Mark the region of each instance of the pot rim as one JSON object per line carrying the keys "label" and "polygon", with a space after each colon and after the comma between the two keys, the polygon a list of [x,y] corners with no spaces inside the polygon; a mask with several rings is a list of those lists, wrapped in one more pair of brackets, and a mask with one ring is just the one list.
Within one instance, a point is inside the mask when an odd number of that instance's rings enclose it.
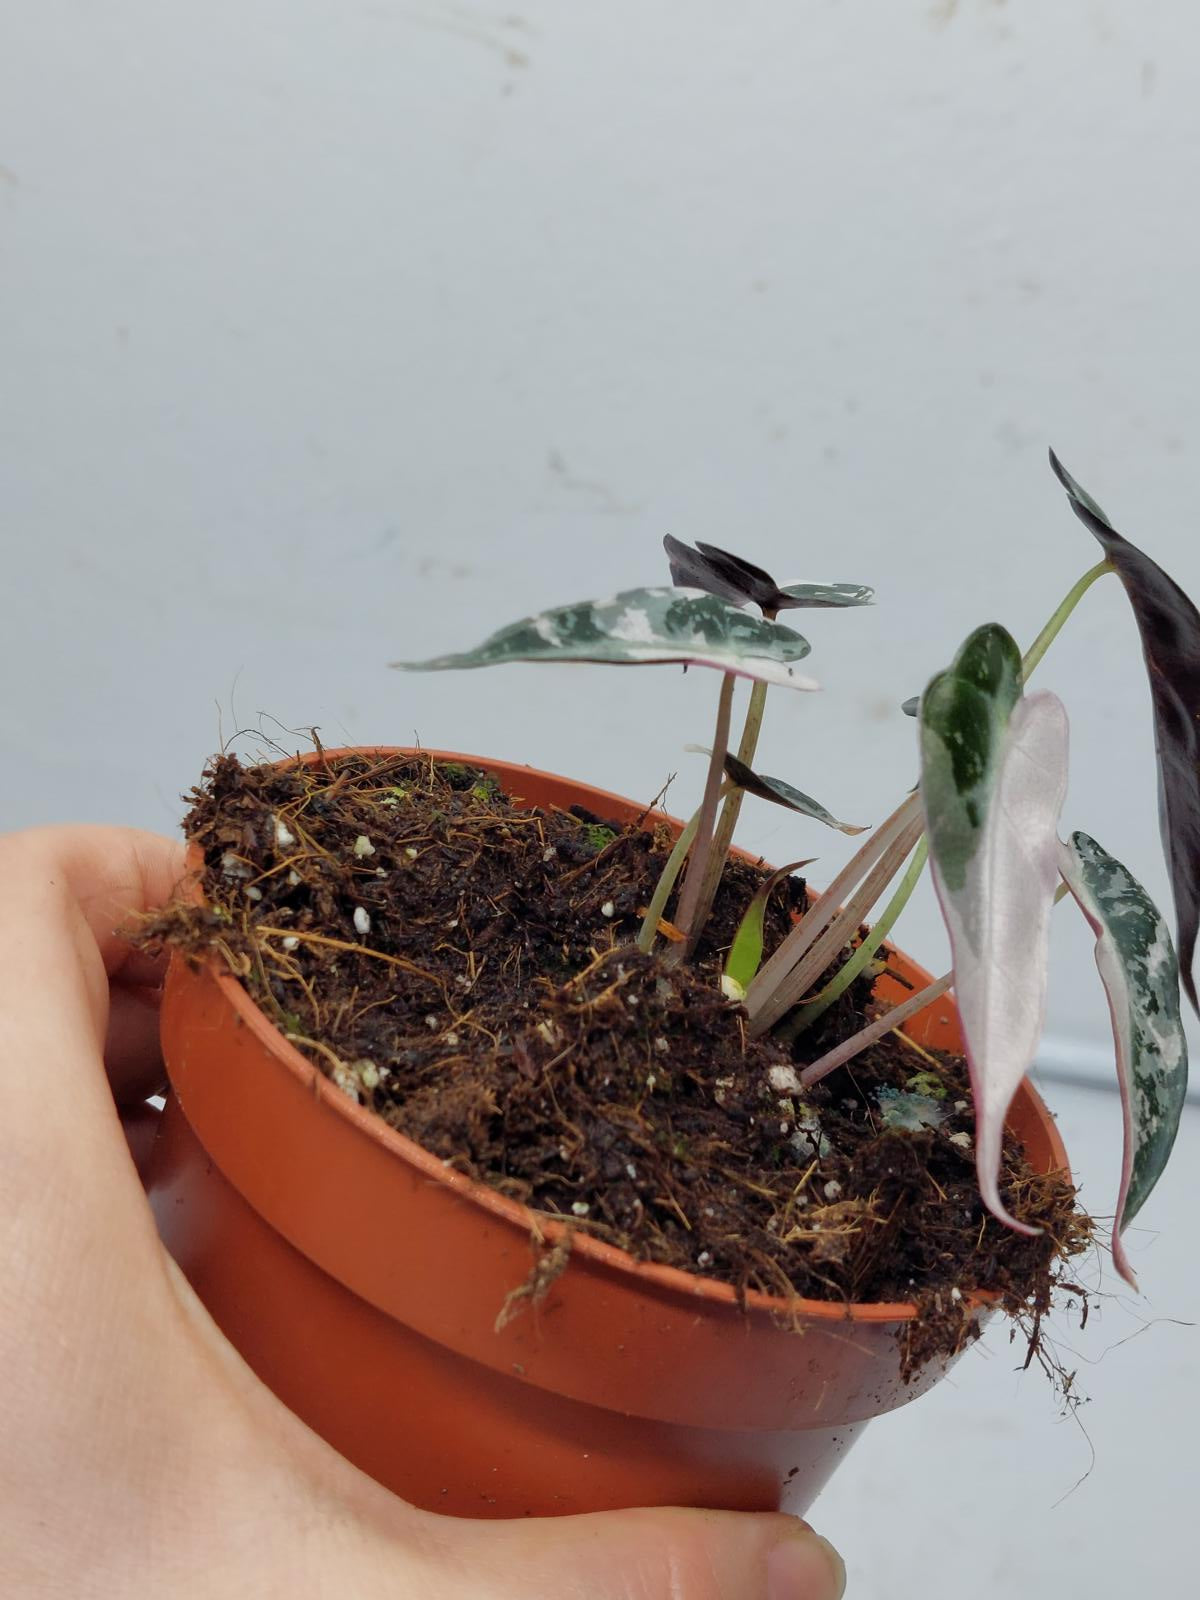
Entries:
{"label": "pot rim", "polygon": [[[721,1305],[794,1318],[831,1322],[896,1323],[915,1320],[918,1308],[911,1302],[838,1302],[782,1297],[748,1289],[740,1296],[732,1285],[661,1263],[638,1261],[627,1252],[590,1234],[576,1222],[529,1207],[456,1170],[345,1094],[287,1039],[261,1009],[236,975],[215,953],[201,959],[235,1013],[266,1050],[295,1080],[353,1127],[432,1180],[526,1234],[537,1230],[552,1244],[572,1234],[572,1254],[664,1290]],[[491,770],[512,770],[516,763],[449,751],[419,747],[351,746],[302,753],[267,765],[283,769],[351,755],[387,757],[419,756]],[[1068,1158],[1054,1119],[1027,1077],[1017,1092],[1026,1094],[1044,1120],[1056,1170],[1069,1171]],[[201,884],[202,850],[190,842],[180,891],[193,906],[206,904]],[[615,793],[528,766],[523,769],[541,778],[570,783],[623,810],[631,802]],[[998,1293],[984,1289],[964,1291],[966,1308],[986,1310],[998,1303]],[[677,828],[683,825],[668,814],[647,808],[644,815]],[[734,851],[752,862],[757,859],[742,851]]]}

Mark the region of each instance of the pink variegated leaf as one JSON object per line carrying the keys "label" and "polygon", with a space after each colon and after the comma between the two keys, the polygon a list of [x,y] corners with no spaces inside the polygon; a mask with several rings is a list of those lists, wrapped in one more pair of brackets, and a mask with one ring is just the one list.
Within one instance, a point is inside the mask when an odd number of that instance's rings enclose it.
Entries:
{"label": "pink variegated leaf", "polygon": [[1044,1020],[1049,923],[1058,872],[1057,825],[1067,781],[1067,720],[1060,700],[1046,692],[1022,699],[1012,671],[1020,656],[1005,630],[992,626],[971,636],[950,669],[931,682],[921,701],[922,799],[926,816],[934,880],[952,946],[955,994],[962,1025],[976,1109],[976,1155],[981,1198],[996,1218],[1021,1233],[1037,1232],[1008,1214],[998,1191],[1004,1120],[1016,1090],[1033,1061]]}
{"label": "pink variegated leaf", "polygon": [[1136,1216],[1164,1169],[1174,1143],[1186,1095],[1188,1071],[1187,1047],[1180,1014],[1178,960],[1165,922],[1150,897],[1128,870],[1085,833],[1075,832],[1068,843],[1059,845],[1059,866],[1064,879],[1096,935],[1096,962],[1107,994],[1113,1030],[1124,1123],[1124,1154],[1112,1236],[1113,1264],[1135,1290],[1138,1284],[1121,1240],[1122,1229]]}

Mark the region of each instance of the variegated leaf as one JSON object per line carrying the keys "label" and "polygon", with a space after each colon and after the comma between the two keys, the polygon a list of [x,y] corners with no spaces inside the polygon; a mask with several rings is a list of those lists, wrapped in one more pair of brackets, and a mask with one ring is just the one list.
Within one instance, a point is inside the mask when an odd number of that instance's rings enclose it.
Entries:
{"label": "variegated leaf", "polygon": [[1158,776],[1160,830],[1174,898],[1181,980],[1194,1009],[1200,1014],[1200,1005],[1192,970],[1200,923],[1200,613],[1185,592],[1148,555],[1115,530],[1100,506],[1075,480],[1051,450],[1050,464],[1066,491],[1074,513],[1098,540],[1127,593],[1139,631],[1153,705]]}
{"label": "variegated leaf", "polygon": [[922,794],[933,857],[949,888],[956,893],[965,883],[967,866],[981,839],[1009,716],[1021,692],[1021,654],[1013,638],[998,624],[986,624],[969,635],[949,669],[932,679],[920,702],[921,746],[923,767]]}
{"label": "variegated leaf", "polygon": [[1096,962],[1108,996],[1124,1116],[1124,1154],[1112,1236],[1113,1258],[1119,1272],[1135,1289],[1138,1285],[1121,1240],[1121,1231],[1142,1207],[1164,1169],[1174,1143],[1186,1095],[1188,1071],[1187,1047],[1180,1014],[1178,963],[1167,926],[1148,894],[1127,869],[1085,833],[1077,832],[1059,848],[1060,872],[1096,934]]}
{"label": "variegated leaf", "polygon": [[560,607],[523,619],[500,630],[475,649],[420,662],[392,662],[400,670],[439,670],[475,668],[521,661],[580,661],[625,665],[677,662],[715,667],[724,672],[802,690],[816,690],[817,682],[796,672],[792,664],[808,654],[811,646],[799,634],[777,623],[746,614],[713,595],[675,588],[645,588],[625,591],[610,598]]}
{"label": "variegated leaf", "polygon": [[865,827],[841,822],[815,800],[782,780],[757,773],[735,756],[727,753],[724,760],[724,769],[727,777],[748,793],[818,821],[847,835],[856,835],[865,831]]}
{"label": "variegated leaf", "polygon": [[875,590],[868,586],[845,583],[817,584],[796,583],[782,585],[780,591],[787,603],[778,609],[799,608],[842,608],[863,606],[873,604]]}
{"label": "variegated leaf", "polygon": [[1048,692],[1020,700],[1020,653],[1004,630],[993,627],[971,636],[952,668],[931,683],[921,701],[922,799],[925,808],[934,880],[953,951],[954,983],[976,1108],[976,1159],[982,1199],[996,1218],[1024,1233],[1036,1232],[1007,1213],[998,1186],[1005,1117],[1014,1094],[1033,1061],[1044,1019],[1049,922],[1057,877],[1057,824],[1067,780],[1067,721],[1061,702]]}
{"label": "variegated leaf", "polygon": [[663,542],[669,560],[672,579],[678,585],[702,589],[738,604],[755,603],[771,616],[784,609],[799,608],[839,608],[871,604],[875,592],[869,587],[851,584],[798,584],[779,586],[768,572],[738,556],[699,540],[694,548],[667,534]]}

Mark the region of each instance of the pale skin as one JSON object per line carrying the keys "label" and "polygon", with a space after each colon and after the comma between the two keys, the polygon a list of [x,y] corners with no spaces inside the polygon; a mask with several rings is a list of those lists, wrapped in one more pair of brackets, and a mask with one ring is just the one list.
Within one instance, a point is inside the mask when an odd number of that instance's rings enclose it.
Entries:
{"label": "pale skin", "polygon": [[0,1594],[34,1600],[348,1597],[361,1600],[835,1600],[842,1590],[841,1562],[805,1524],[783,1516],[656,1510],[507,1523],[442,1518],[407,1506],[345,1462],[277,1402],[226,1343],[160,1246],[132,1157],[147,1129],[135,1110],[162,1080],[156,1033],[159,969],[114,932],[133,913],[163,904],[181,873],[181,848],[148,832],[71,826],[0,836],[0,1509]]}

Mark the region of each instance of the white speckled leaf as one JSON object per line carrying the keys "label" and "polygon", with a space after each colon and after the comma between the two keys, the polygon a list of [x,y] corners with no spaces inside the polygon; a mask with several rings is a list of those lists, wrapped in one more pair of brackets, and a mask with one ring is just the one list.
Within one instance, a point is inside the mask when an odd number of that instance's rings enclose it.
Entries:
{"label": "white speckled leaf", "polygon": [[725,672],[805,691],[819,688],[815,680],[797,673],[792,663],[809,654],[810,646],[802,636],[781,624],[751,616],[712,594],[678,588],[658,587],[628,590],[607,599],[560,607],[523,619],[500,630],[475,649],[420,662],[392,662],[400,670],[437,670],[473,668],[524,661],[580,661],[625,665],[679,663],[711,666]]}
{"label": "white speckled leaf", "polygon": [[1188,1071],[1187,1047],[1180,1014],[1178,961],[1166,923],[1149,896],[1128,870],[1085,833],[1077,832],[1059,848],[1059,867],[1068,887],[1096,933],[1096,962],[1108,996],[1124,1116],[1125,1141],[1120,1186],[1114,1219],[1112,1249],[1117,1270],[1136,1289],[1137,1283],[1120,1238],[1122,1228],[1137,1214],[1164,1169],[1174,1143],[1186,1095]]}
{"label": "white speckled leaf", "polygon": [[[1034,1059],[1044,1020],[1049,923],[1059,869],[1057,826],[1067,782],[1067,721],[1063,706],[1054,694],[1042,693],[1018,700],[1001,732],[992,724],[965,742],[969,751],[990,750],[984,770],[973,759],[959,775],[978,823],[967,849],[958,825],[950,829],[949,871],[938,851],[935,829],[929,828],[933,877],[953,949],[955,994],[963,1030],[975,1104],[977,1167],[982,1200],[997,1219],[1024,1233],[1037,1232],[1007,1214],[998,1185],[1004,1120],[1015,1092]],[[928,746],[921,784],[927,811],[953,776],[949,758],[929,757]]]}
{"label": "white speckled leaf", "polygon": [[871,605],[874,599],[874,589],[868,586],[840,582],[825,584],[799,583],[782,585],[780,591],[792,608],[841,608]]}
{"label": "white speckled leaf", "polygon": [[847,824],[837,819],[825,808],[812,798],[780,779],[757,773],[733,754],[725,754],[724,765],[726,775],[741,788],[758,797],[820,822],[847,835],[856,835],[866,831],[864,826]]}

